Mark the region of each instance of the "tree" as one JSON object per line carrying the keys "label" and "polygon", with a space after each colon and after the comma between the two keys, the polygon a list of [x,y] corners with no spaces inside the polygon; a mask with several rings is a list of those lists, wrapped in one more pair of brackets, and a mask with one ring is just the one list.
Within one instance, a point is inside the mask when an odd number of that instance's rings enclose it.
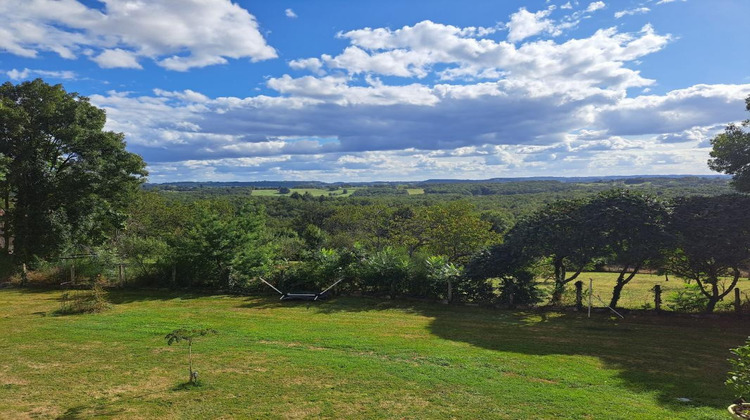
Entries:
{"label": "tree", "polygon": [[600,193],[583,207],[583,211],[590,226],[597,228],[600,238],[596,240],[601,244],[606,255],[606,261],[619,267],[619,273],[614,286],[610,307],[616,307],[623,289],[647,263],[654,262],[660,258],[668,243],[668,236],[666,232],[667,210],[662,202],[645,194],[619,189],[615,189]]}
{"label": "tree", "polygon": [[750,259],[749,241],[750,235],[750,197],[738,195],[725,195],[713,197],[693,197],[681,199],[676,203],[669,226],[669,231],[675,238],[676,251],[670,258],[667,266],[668,270],[689,282],[695,281],[699,287],[701,292],[707,299],[706,312],[712,312],[718,302],[731,292],[738,282],[741,270],[746,268]]}
{"label": "tree", "polygon": [[90,104],[87,98],[65,91],[61,85],[52,86],[39,79],[15,85],[7,82],[0,86],[0,154],[11,160],[7,165],[7,177],[0,185],[4,209],[5,252],[9,253],[10,236],[14,236],[14,255],[27,262],[34,256],[45,257],[53,255],[70,246],[88,246],[102,243],[125,221],[123,210],[146,176],[145,165],[140,156],[127,152],[123,134],[104,130],[106,118],[105,111]]}
{"label": "tree", "polygon": [[217,331],[212,329],[177,329],[166,335],[167,344],[171,346],[174,343],[178,343],[185,340],[188,344],[189,356],[189,383],[195,385],[197,382],[197,376],[198,372],[193,370],[192,357],[192,342],[198,337],[217,334]]}
{"label": "tree", "polygon": [[[741,125],[731,124],[725,129],[724,133],[719,134],[711,140],[713,148],[710,154],[711,158],[708,162],[708,166],[715,171],[733,175],[732,182],[733,187],[742,192],[750,192],[750,132],[743,130],[743,128],[750,127],[750,119],[744,121]],[[750,95],[746,100],[746,109],[750,112]]]}
{"label": "tree", "polygon": [[283,195],[286,194],[290,194],[291,192],[291,190],[287,187],[281,187],[278,189],[278,193]]}
{"label": "tree", "polygon": [[428,207],[425,215],[429,228],[427,235],[429,239],[427,246],[430,251],[437,255],[445,255],[450,262],[464,264],[468,262],[472,254],[486,246],[499,241],[500,237],[491,230],[492,226],[489,222],[483,220],[475,213],[473,204],[462,201],[453,201]]}
{"label": "tree", "polygon": [[[588,263],[594,258],[602,255],[599,230],[588,218],[584,209],[588,202],[581,200],[558,200],[547,205],[521,221],[507,233],[506,242],[513,252],[522,255],[519,260],[529,261],[535,258],[550,258],[554,271],[554,287],[552,301],[554,305],[561,301],[566,284],[576,279]],[[571,267],[574,274],[567,275]]]}
{"label": "tree", "polygon": [[247,281],[255,276],[263,274],[269,269],[273,255],[273,250],[265,226],[265,212],[262,206],[247,205],[238,210],[233,209],[230,204],[225,202],[199,202],[196,209],[197,213],[195,223],[175,245],[178,253],[176,257],[186,276],[221,287],[243,286]]}

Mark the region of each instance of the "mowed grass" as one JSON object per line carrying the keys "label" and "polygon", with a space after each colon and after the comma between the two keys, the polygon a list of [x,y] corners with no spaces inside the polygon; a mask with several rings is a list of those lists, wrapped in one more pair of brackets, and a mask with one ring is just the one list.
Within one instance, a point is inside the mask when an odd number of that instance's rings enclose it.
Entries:
{"label": "mowed grass", "polygon": [[[636,275],[623,289],[618,307],[630,309],[640,309],[647,308],[654,309],[654,285],[660,285],[662,292],[662,309],[670,310],[670,298],[677,292],[685,289],[686,284],[680,277],[668,276],[669,280],[663,275],[641,273]],[[577,279],[583,282],[584,293],[588,291],[589,285],[589,279],[593,279],[593,306],[603,307],[602,301],[608,305],[611,299],[614,286],[619,273],[591,272],[585,272],[580,274]],[[746,302],[750,297],[750,279],[743,278],[738,281],[736,288],[740,289],[742,302]],[[731,291],[717,306],[717,311],[734,311],[734,291]],[[569,283],[565,297],[566,304],[575,304],[575,287],[573,283]],[[551,291],[553,285],[550,280],[542,285]],[[727,287],[731,282],[727,280]]]}
{"label": "mowed grass", "polygon": [[[733,397],[723,384],[730,348],[741,344],[750,331],[746,322],[731,318],[713,319],[631,316],[622,322],[598,313],[592,320],[576,313],[544,314],[362,298],[339,298],[315,304],[279,302],[276,298],[190,295],[164,292],[112,292],[113,309],[97,315],[53,316],[61,292],[0,289],[0,418],[393,418],[425,419],[472,418],[600,418],[604,419],[723,418]],[[164,334],[178,327],[205,327],[217,329],[219,335],[198,339],[193,347],[195,367],[200,373],[201,387],[187,387],[187,348],[183,345],[166,346]]]}

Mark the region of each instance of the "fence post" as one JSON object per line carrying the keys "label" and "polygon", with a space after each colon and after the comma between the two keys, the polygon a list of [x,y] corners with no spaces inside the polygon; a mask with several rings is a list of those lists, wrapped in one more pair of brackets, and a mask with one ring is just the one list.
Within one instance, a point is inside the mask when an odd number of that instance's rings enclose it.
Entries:
{"label": "fence post", "polygon": [[575,282],[576,294],[576,310],[580,312],[581,310],[582,312],[582,294],[583,282],[579,280],[579,281]]}
{"label": "fence post", "polygon": [[740,289],[736,288],[735,289],[735,308],[736,314],[739,318],[742,314],[741,297],[741,293]]}
{"label": "fence post", "polygon": [[124,272],[123,265],[124,264],[120,263],[118,265],[118,274],[119,286],[122,287],[124,286]]}
{"label": "fence post", "polygon": [[655,309],[657,314],[661,312],[661,302],[662,304],[661,295],[661,286],[657,284],[657,285],[654,286],[654,299]]}
{"label": "fence post", "polygon": [[71,259],[70,274],[70,279],[71,283],[74,283],[75,279],[75,264],[74,260]]}
{"label": "fence post", "polygon": [[171,279],[171,283],[173,286],[176,285],[176,265],[174,265],[172,266]]}
{"label": "fence post", "polygon": [[21,285],[24,286],[26,285],[27,279],[27,267],[25,263],[23,263],[22,266],[21,281]]}

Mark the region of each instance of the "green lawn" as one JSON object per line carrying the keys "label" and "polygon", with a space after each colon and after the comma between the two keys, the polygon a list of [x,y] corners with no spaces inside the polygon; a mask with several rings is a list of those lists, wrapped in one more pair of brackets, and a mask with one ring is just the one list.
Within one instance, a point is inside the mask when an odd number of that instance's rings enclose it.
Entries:
{"label": "green lawn", "polygon": [[[574,313],[554,314],[518,313],[480,308],[376,300],[364,298],[341,298],[314,304],[282,303],[274,298],[184,295],[162,292],[112,292],[113,309],[97,315],[52,316],[59,305],[60,292],[0,289],[0,418],[89,418],[94,416],[128,418],[473,418],[597,418],[608,419],[691,418],[725,418],[725,407],[733,397],[723,385],[729,348],[741,344],[750,331],[746,324],[732,319],[704,319],[632,316],[621,322],[599,314],[590,320]],[[199,388],[185,387],[187,349],[182,345],[166,346],[163,336],[174,328],[183,327],[214,327],[220,334],[194,343],[195,364],[203,384]]]}

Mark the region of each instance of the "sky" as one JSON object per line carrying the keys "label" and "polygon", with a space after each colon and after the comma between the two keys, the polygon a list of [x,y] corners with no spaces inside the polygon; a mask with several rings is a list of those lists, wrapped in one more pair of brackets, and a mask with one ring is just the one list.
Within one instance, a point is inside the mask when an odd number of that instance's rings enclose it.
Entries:
{"label": "sky", "polygon": [[744,101],[750,94],[750,38],[746,26],[750,0],[611,0],[607,1],[391,0],[255,0],[0,0],[0,82],[19,83],[39,77],[85,96],[108,113],[107,129],[125,133],[128,150],[141,154],[149,166],[149,182],[290,180],[349,181],[410,181],[439,178],[484,179],[495,177],[708,174],[709,141],[729,123],[747,119]]}

